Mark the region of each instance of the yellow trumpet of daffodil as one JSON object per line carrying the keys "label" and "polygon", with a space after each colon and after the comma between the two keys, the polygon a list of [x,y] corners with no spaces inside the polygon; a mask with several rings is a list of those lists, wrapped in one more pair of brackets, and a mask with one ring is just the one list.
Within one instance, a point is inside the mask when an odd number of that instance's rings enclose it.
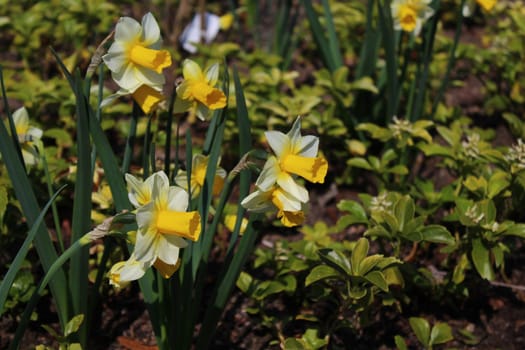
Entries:
{"label": "yellow trumpet of daffodil", "polygon": [[[205,177],[209,160],[209,156],[197,154],[193,156],[190,181],[191,195],[193,199],[198,196],[205,182]],[[217,167],[213,184],[212,195],[218,195],[222,189],[224,185],[225,178],[227,174],[223,168]],[[187,172],[180,170],[175,179],[175,183],[186,190],[188,187]]]}
{"label": "yellow trumpet of daffodil", "polygon": [[199,65],[190,59],[186,59],[183,63],[183,74],[184,80],[177,88],[177,97],[174,106],[174,113],[182,113],[188,111],[193,114],[196,114],[199,119],[203,120],[207,119],[211,111],[226,107],[226,96],[222,91],[215,87],[218,81],[219,65],[215,64],[209,67],[203,72]]}
{"label": "yellow trumpet of daffodil", "polygon": [[394,0],[391,4],[391,11],[394,22],[394,28],[397,30],[402,30],[411,33],[415,36],[419,35],[424,22],[428,20],[434,13],[434,10],[429,6],[432,0]]}
{"label": "yellow trumpet of daffodil", "polygon": [[112,77],[121,89],[107,100],[112,101],[115,97],[130,94],[146,114],[150,112],[165,98],[162,94],[162,88],[165,82],[162,70],[172,65],[170,52],[160,49],[161,39],[159,26],[151,13],[147,13],[142,19],[141,25],[131,17],[121,17],[116,26],[114,40],[107,53],[102,58],[112,73]]}

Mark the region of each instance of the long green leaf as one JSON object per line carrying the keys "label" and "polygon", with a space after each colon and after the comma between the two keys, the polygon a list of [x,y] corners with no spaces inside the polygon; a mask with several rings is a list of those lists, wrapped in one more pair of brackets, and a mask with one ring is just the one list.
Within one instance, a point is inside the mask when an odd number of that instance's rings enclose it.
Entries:
{"label": "long green leaf", "polygon": [[0,286],[0,316],[3,312],[3,307],[9,291],[27,253],[38,231],[38,228],[49,208],[59,194],[67,185],[63,185],[58,191],[56,191],[44,207],[36,219],[34,224],[28,234],[22,245],[19,249],[15,258],[11,264],[9,269],[5,275]]}
{"label": "long green leaf", "polygon": [[[0,150],[10,178],[11,178],[16,197],[19,201],[29,226],[35,225],[36,219],[41,212],[30,182],[20,158],[17,154],[16,148],[5,127],[4,123],[0,121]],[[57,307],[58,316],[62,327],[66,325],[68,318],[68,302],[69,298],[66,288],[67,284],[66,275],[61,268],[51,282],[51,291],[54,297]],[[44,270],[48,271],[50,267],[57,258],[56,251],[52,243],[48,232],[45,226],[41,223],[38,227],[38,231],[35,238],[34,243]],[[0,70],[0,82],[4,91],[3,77]]]}
{"label": "long green leaf", "polygon": [[[73,207],[72,230],[72,239],[76,241],[81,237],[84,232],[89,232],[91,225],[91,195],[92,181],[91,158],[88,118],[89,110],[86,97],[83,92],[83,82],[78,70],[74,76],[75,86],[77,123],[77,156],[78,156]],[[87,316],[88,308],[87,298],[88,282],[88,265],[89,253],[86,247],[79,252],[71,261],[69,287],[70,287],[73,312],[74,315],[82,314]],[[87,326],[82,326],[79,331],[80,339],[80,343],[85,347],[87,339]]]}

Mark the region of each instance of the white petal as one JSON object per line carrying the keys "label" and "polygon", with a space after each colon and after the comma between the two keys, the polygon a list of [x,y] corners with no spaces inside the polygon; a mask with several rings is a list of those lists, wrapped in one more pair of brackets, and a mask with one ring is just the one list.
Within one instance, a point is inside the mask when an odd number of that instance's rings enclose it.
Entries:
{"label": "white petal", "polygon": [[201,27],[200,14],[196,14],[193,19],[185,28],[179,39],[184,49],[185,50],[191,53],[196,53],[198,49],[193,43],[199,43],[201,38]]}
{"label": "white petal", "polygon": [[278,177],[277,183],[283,190],[287,192],[292,196],[296,198],[301,202],[306,203],[309,197],[306,189],[295,181],[292,176],[287,174],[283,173]]}
{"label": "white petal", "polygon": [[118,22],[116,26],[115,33],[115,41],[119,41],[128,42],[138,39],[142,31],[140,24],[134,19],[129,17],[121,17]]}
{"label": "white petal", "polygon": [[210,13],[206,13],[205,16],[205,20],[206,20],[205,24],[206,28],[205,37],[205,43],[209,43],[214,40],[218,33],[220,28],[220,21],[218,16],[214,14]]}
{"label": "white petal", "polygon": [[29,118],[28,113],[25,107],[22,107],[14,111],[12,115],[13,121],[16,127],[20,129],[25,129],[28,127],[29,123]]}
{"label": "white petal", "polygon": [[274,207],[271,201],[271,192],[265,192],[258,190],[257,190],[246,197],[241,201],[241,205],[245,208],[251,211],[256,212],[262,212],[270,210]]}
{"label": "white petal", "polygon": [[300,141],[301,135],[300,130],[301,132],[301,117],[297,117],[293,124],[291,129],[287,134],[287,135],[290,139],[291,144],[294,144]]}
{"label": "white petal", "polygon": [[214,86],[217,84],[219,73],[219,65],[220,64],[216,63],[206,69],[205,73],[206,79],[209,85]]}
{"label": "white petal", "polygon": [[129,63],[125,53],[125,48],[123,44],[119,42],[114,42],[111,46],[107,52],[102,58],[104,62],[112,72],[117,72],[124,69],[128,63]]}
{"label": "white petal", "polygon": [[137,259],[142,262],[150,264],[153,264],[157,257],[158,242],[158,234],[154,231],[141,232],[141,229],[137,233],[135,245],[134,253]]}
{"label": "white petal", "polygon": [[142,25],[143,29],[142,34],[142,41],[145,46],[149,46],[155,44],[160,41],[161,37],[160,36],[160,29],[157,22],[152,14],[149,12],[143,16],[142,21]]}
{"label": "white petal", "polygon": [[155,212],[155,205],[153,201],[152,201],[138,208],[136,214],[136,219],[138,228],[142,232],[146,232],[150,226],[154,226]]}
{"label": "white petal", "polygon": [[179,238],[181,237],[166,235],[160,235],[158,245],[158,258],[164,262],[168,264],[172,265],[176,264],[179,256],[179,252],[180,248],[177,244],[173,244],[180,242],[177,240],[173,241],[168,238],[175,237]]}
{"label": "white petal", "polygon": [[302,203],[296,198],[291,195],[287,192],[283,191],[280,191],[277,195],[277,197],[282,204],[283,206],[282,210],[287,211],[297,211],[301,210],[302,206]]}
{"label": "white petal", "polygon": [[27,130],[27,135],[30,135],[32,139],[33,140],[37,140],[41,138],[43,134],[43,132],[41,129],[34,127],[29,127],[28,132]]}
{"label": "white petal", "polygon": [[115,82],[122,88],[132,93],[140,87],[143,83],[142,81],[138,80],[135,71],[136,69],[133,64],[127,64],[124,69],[118,71],[112,72],[112,77]]}
{"label": "white petal", "polygon": [[283,133],[278,131],[268,131],[264,133],[268,142],[268,143],[275,154],[279,157],[283,154],[289,152],[291,145],[290,141],[291,141],[289,137]]}
{"label": "white petal", "polygon": [[312,135],[308,135],[300,138],[300,141],[298,145],[298,150],[294,153],[301,156],[306,157],[312,158],[317,156],[318,152],[319,141],[318,137]]}
{"label": "white petal", "polygon": [[268,191],[274,186],[276,182],[280,172],[280,168],[277,161],[276,157],[270,156],[266,162],[256,182],[257,187],[264,191]]}
{"label": "white petal", "polygon": [[168,204],[167,206],[169,210],[177,211],[181,212],[185,212],[188,206],[189,202],[189,198],[188,194],[184,189],[179,187],[172,186],[169,188],[168,199]]}

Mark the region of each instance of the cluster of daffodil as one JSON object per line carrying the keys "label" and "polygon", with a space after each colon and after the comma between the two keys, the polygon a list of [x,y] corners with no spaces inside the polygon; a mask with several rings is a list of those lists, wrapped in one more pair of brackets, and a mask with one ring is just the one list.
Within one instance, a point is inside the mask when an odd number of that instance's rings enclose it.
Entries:
{"label": "cluster of daffodil", "polygon": [[178,268],[179,254],[180,249],[187,246],[186,238],[197,242],[201,233],[201,215],[196,211],[187,212],[189,201],[188,193],[180,187],[170,186],[168,176],[162,171],[158,171],[143,181],[129,174],[125,174],[129,190],[129,200],[136,209],[137,230],[134,234],[134,249],[129,259],[115,264],[110,271],[110,283],[116,286],[121,287],[131,281],[141,278],[149,267],[154,266],[165,278],[169,278]]}
{"label": "cluster of daffodil", "polygon": [[297,180],[298,176],[314,183],[323,183],[328,169],[328,164],[325,158],[318,155],[319,139],[313,135],[301,136],[301,120],[299,116],[294,123],[290,131],[286,134],[276,131],[269,131],[265,133],[269,145],[275,155],[268,158],[256,182],[256,190],[244,199],[241,203],[246,209],[256,212],[277,211],[277,216],[284,226],[290,227],[302,224],[304,220],[303,205],[309,201],[308,191]]}
{"label": "cluster of daffodil", "polygon": [[[114,36],[114,41],[102,59],[110,70],[114,81],[121,89],[103,101],[102,106],[109,104],[119,96],[130,95],[145,113],[150,113],[160,106],[165,99],[163,92],[165,78],[162,72],[173,64],[169,51],[160,49],[162,41],[158,24],[151,13],[147,13],[142,19],[142,24],[129,17],[121,17],[116,26]],[[177,89],[177,98],[175,104],[175,113],[189,112],[204,120],[208,117],[211,111],[225,107],[226,103],[226,98],[223,92],[215,87],[218,80],[218,64],[214,64],[203,72],[195,62],[188,59],[183,62],[184,81]]]}

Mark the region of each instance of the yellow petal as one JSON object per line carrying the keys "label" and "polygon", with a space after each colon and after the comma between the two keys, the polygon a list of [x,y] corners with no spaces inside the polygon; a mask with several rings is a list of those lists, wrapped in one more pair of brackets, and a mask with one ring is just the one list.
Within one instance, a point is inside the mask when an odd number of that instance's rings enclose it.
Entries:
{"label": "yellow petal", "polygon": [[153,266],[161,273],[162,277],[166,279],[170,278],[173,274],[175,272],[178,270],[181,264],[181,259],[178,259],[176,264],[168,264],[161,260],[157,258]]}
{"label": "yellow petal", "polygon": [[200,215],[197,211],[187,212],[180,212],[165,210],[158,212],[157,219],[157,228],[160,233],[176,235],[196,241],[199,239],[201,231],[201,219]]}
{"label": "yellow petal", "polygon": [[477,0],[477,2],[485,11],[489,11],[495,6],[496,0]]}
{"label": "yellow petal", "polygon": [[304,213],[305,212],[299,211],[279,211],[277,217],[280,218],[282,224],[287,227],[292,227],[297,226],[303,224],[305,218]]}
{"label": "yellow petal", "polygon": [[141,66],[154,70],[158,73],[161,73],[164,68],[171,66],[172,62],[171,57],[168,51],[164,50],[159,50],[149,49],[143,46],[139,45],[134,45],[130,51],[130,60],[134,63]]}
{"label": "yellow petal", "polygon": [[282,169],[286,172],[298,175],[313,183],[323,183],[328,169],[328,164],[325,158],[321,157],[317,157],[313,158],[305,157],[289,154],[282,159],[280,163]]}
{"label": "yellow petal", "polygon": [[224,178],[218,175],[216,175],[214,179],[213,189],[212,194],[216,196],[218,196],[222,190],[222,189],[224,186],[224,182],[225,182]]}
{"label": "yellow petal", "polygon": [[161,93],[147,85],[141,85],[132,95],[133,98],[145,113],[148,114],[162,101],[165,99]]}
{"label": "yellow petal", "polygon": [[[226,215],[224,219],[224,223],[227,229],[232,232],[234,231],[236,222],[237,220],[237,215],[229,214],[227,215]],[[240,230],[239,234],[241,235],[244,234],[248,224],[248,220],[246,218],[242,218]]]}

